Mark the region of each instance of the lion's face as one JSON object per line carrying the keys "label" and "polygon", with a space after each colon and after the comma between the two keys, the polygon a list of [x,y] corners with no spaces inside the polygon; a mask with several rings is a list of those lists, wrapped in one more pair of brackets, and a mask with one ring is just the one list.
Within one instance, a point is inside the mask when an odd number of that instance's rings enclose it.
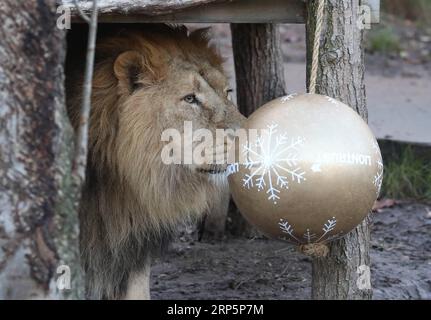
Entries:
{"label": "lion's face", "polygon": [[[164,65],[163,70],[153,71],[160,72],[160,80],[151,84],[142,61],[142,54],[138,52],[125,52],[116,61],[116,73],[122,82],[121,86],[128,89],[123,91],[124,103],[119,115],[121,141],[135,145],[131,152],[136,153],[133,162],[143,156],[144,150],[153,150],[157,146],[159,159],[151,159],[155,161],[162,161],[163,154],[162,149],[167,143],[162,141],[162,133],[166,130],[175,130],[180,133],[181,139],[173,139],[169,142],[176,157],[180,157],[182,166],[197,174],[214,174],[223,172],[226,168],[227,154],[232,136],[228,135],[223,139],[217,139],[217,129],[230,129],[230,134],[239,127],[244,118],[230,99],[231,90],[226,77],[220,70],[204,60],[187,61],[181,57],[174,58]],[[206,129],[212,134],[213,140],[204,145],[202,139],[195,140],[186,134],[185,124],[191,126],[193,130]],[[191,144],[195,149],[200,143],[202,148],[200,161],[196,162],[192,155],[188,159],[183,150]],[[123,76],[125,70],[127,74]],[[124,70],[125,65],[128,69]]]}
{"label": "lion's face", "polygon": [[[93,83],[91,117],[90,115],[88,179],[82,207],[84,222],[84,245],[88,250],[88,261],[92,262],[94,249],[106,245],[121,256],[123,247],[137,241],[143,250],[154,243],[156,253],[161,238],[172,233],[180,222],[199,217],[210,208],[218,208],[219,195],[225,185],[213,182],[227,181],[221,175],[212,175],[224,169],[227,165],[199,164],[179,164],[167,165],[162,162],[162,152],[170,142],[162,140],[162,134],[170,129],[174,129],[186,144],[191,142],[185,131],[184,122],[191,123],[193,130],[206,129],[216,138],[216,129],[236,129],[244,120],[230,100],[228,82],[222,71],[222,59],[209,45],[205,32],[188,32],[186,28],[154,25],[140,26],[114,29],[99,38],[97,46]],[[71,61],[68,78],[68,109],[75,129],[80,125],[80,106],[81,102],[82,70],[75,70],[75,61]],[[210,153],[225,156],[227,149],[224,140]],[[76,64],[85,59],[77,56]],[[132,253],[132,259],[136,258],[138,253]],[[135,246],[126,252],[132,252]]]}

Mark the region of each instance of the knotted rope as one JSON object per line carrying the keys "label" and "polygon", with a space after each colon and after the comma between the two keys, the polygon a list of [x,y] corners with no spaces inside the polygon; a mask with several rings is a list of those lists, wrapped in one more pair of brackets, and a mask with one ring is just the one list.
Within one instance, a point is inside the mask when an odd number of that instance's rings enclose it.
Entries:
{"label": "knotted rope", "polygon": [[315,258],[319,258],[324,257],[329,253],[329,249],[327,245],[324,243],[311,243],[309,244],[305,244],[301,245],[298,247],[298,251],[305,255]]}

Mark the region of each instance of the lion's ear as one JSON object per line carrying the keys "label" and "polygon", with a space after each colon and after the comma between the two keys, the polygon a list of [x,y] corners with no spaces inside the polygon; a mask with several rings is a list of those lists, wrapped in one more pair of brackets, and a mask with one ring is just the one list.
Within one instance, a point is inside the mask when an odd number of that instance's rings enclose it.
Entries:
{"label": "lion's ear", "polygon": [[205,47],[208,46],[211,36],[211,27],[207,27],[203,28],[197,29],[192,32],[191,31],[190,37],[193,41],[200,44]]}
{"label": "lion's ear", "polygon": [[118,56],[114,63],[114,73],[119,82],[120,87],[130,93],[143,86],[143,76],[145,72],[148,67],[148,63],[145,58],[142,54],[136,51],[126,51]]}

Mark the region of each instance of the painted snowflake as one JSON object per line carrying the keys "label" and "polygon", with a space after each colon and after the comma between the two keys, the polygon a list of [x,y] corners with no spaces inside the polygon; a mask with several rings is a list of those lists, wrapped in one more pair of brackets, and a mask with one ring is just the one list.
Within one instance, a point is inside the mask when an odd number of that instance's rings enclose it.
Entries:
{"label": "painted snowflake", "polygon": [[284,103],[292,99],[298,95],[297,93],[294,93],[283,97],[280,99],[282,103]]}
{"label": "painted snowflake", "polygon": [[276,204],[280,196],[281,189],[288,189],[289,182],[300,183],[305,180],[305,172],[298,166],[299,158],[299,150],[305,141],[301,137],[289,139],[285,133],[281,134],[277,134],[277,124],[272,124],[267,126],[266,134],[258,136],[255,143],[243,145],[243,151],[245,158],[244,166],[251,171],[243,177],[243,186],[248,189],[255,188],[259,191],[265,190],[268,196],[268,200]]}
{"label": "painted snowflake", "polygon": [[379,196],[383,180],[384,168],[383,161],[382,163],[381,153],[378,144],[374,139],[372,142],[373,148],[378,156],[378,158],[376,161],[377,167],[377,171],[373,178],[373,183],[376,188],[376,192],[377,196]]}
{"label": "painted snowflake", "polygon": [[342,235],[342,231],[335,234],[328,236],[335,228],[337,221],[335,217],[331,217],[333,218],[327,220],[322,227],[323,233],[319,236],[318,236],[308,228],[306,230],[302,237],[304,240],[300,239],[293,234],[294,228],[290,225],[288,221],[284,219],[280,219],[278,225],[281,230],[286,236],[279,238],[282,240],[288,240],[296,242],[299,244],[304,243],[313,243],[326,242],[334,239]]}
{"label": "painted snowflake", "polygon": [[332,104],[337,105],[338,103],[338,101],[331,97],[327,96],[325,96],[325,99]]}

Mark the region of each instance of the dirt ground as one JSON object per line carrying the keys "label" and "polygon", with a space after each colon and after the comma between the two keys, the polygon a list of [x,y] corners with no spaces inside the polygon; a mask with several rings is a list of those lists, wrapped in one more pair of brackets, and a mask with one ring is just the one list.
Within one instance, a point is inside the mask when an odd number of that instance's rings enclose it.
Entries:
{"label": "dirt ground", "polygon": [[[221,242],[201,242],[186,240],[177,241],[164,257],[155,262],[152,271],[152,299],[309,299],[311,292],[311,260],[307,257],[297,253],[294,247],[281,242],[264,239],[227,239]],[[417,203],[403,203],[390,208],[385,208],[373,214],[371,259],[372,284],[374,289],[374,299],[431,299],[431,206]]]}

